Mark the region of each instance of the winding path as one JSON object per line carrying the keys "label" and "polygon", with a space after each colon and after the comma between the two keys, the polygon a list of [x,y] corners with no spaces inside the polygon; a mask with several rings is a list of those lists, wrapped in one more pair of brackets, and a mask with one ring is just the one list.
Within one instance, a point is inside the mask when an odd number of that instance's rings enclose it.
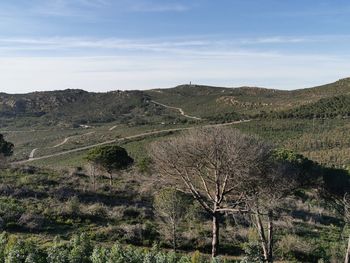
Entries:
{"label": "winding path", "polygon": [[29,155],[29,160],[33,159],[36,151],[37,151],[37,148],[36,148],[32,150]]}
{"label": "winding path", "polygon": [[202,118],[194,116],[187,115],[182,108],[176,107],[171,106],[163,104],[159,102],[152,100],[151,101],[151,102],[157,105],[163,106],[163,107],[171,109],[174,109],[180,112],[181,115],[188,118],[198,120],[202,120]]}
{"label": "winding path", "polygon": [[86,133],[84,134],[71,136],[64,138],[64,140],[60,143],[50,148],[56,148],[61,146],[65,144],[69,141],[69,139],[76,137],[89,135],[95,133],[94,131],[92,132]]}
{"label": "winding path", "polygon": [[[164,133],[171,132],[187,130],[193,129],[198,127],[199,126],[195,126],[193,127],[181,128],[167,129],[155,131],[147,132],[135,135],[125,137],[117,139],[107,141],[91,145],[77,148],[60,152],[48,155],[37,157],[35,159],[33,155],[33,157],[26,160],[19,161],[15,162],[12,163],[15,164],[22,164],[38,160],[41,160],[59,156],[90,149],[99,146],[110,144],[117,142],[120,142],[126,140],[135,139],[150,136]],[[228,123],[218,124],[205,125],[201,127],[220,127],[232,125],[251,121],[249,120],[239,120],[241,121],[236,121]]]}
{"label": "winding path", "polygon": [[[64,138],[64,140],[60,143],[51,147],[48,148],[56,148],[61,146],[67,143],[69,140],[70,139],[74,137],[83,136],[95,133],[94,131],[92,132],[86,133],[84,134],[71,136]],[[29,159],[27,160],[31,160],[35,159],[34,156],[36,152],[39,149],[37,148],[36,148],[32,150],[29,155]]]}
{"label": "winding path", "polygon": [[60,143],[52,147],[52,148],[56,148],[61,146],[68,142],[68,140],[72,137],[65,137],[67,138],[63,138],[65,139]]}
{"label": "winding path", "polygon": [[108,130],[111,131],[118,127],[118,125],[116,125],[112,127]]}

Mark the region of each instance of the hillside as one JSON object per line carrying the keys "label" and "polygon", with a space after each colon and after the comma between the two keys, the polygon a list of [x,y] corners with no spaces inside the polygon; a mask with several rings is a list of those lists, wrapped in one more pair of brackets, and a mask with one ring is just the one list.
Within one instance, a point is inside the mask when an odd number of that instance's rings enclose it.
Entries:
{"label": "hillside", "polygon": [[346,78],[326,85],[311,88],[292,91],[288,91],[253,87],[228,88],[193,85],[183,85],[170,89],[155,90],[147,91],[147,94],[153,99],[169,105],[176,105],[183,108],[186,112],[206,118],[225,113],[237,112],[239,114],[253,116],[262,112],[279,111],[287,110],[311,103],[316,102],[321,99],[341,95],[350,94],[350,79]]}
{"label": "hillside", "polygon": [[[240,130],[246,134],[256,135],[272,145],[299,153],[317,163],[316,175],[331,180],[335,178],[335,188],[344,186],[338,179],[347,182],[349,177],[346,169],[350,169],[350,124],[348,116],[350,80],[346,79],[328,85],[295,91],[286,91],[249,87],[227,88],[193,85],[184,85],[169,89],[142,91],[119,91],[104,93],[92,93],[80,90],[69,90],[12,95],[0,94],[0,109],[1,132],[5,139],[15,144],[14,155],[8,160],[11,164],[9,169],[0,171],[0,228],[11,235],[30,240],[40,248],[50,248],[56,236],[60,238],[60,248],[70,247],[72,237],[84,232],[94,245],[109,247],[114,243],[148,248],[157,241],[162,248],[169,249],[171,244],[164,219],[155,208],[154,199],[163,188],[172,182],[166,178],[162,178],[157,174],[149,152],[151,144],[169,139],[186,131],[199,127],[224,127]],[[289,262],[318,262],[321,258],[327,262],[341,262],[348,234],[343,219],[330,205],[330,199],[320,199],[318,187],[302,191],[280,203],[275,219],[276,239],[276,258]],[[233,216],[222,215],[220,223],[222,253],[234,260],[239,259],[251,249],[257,249],[257,232],[249,216],[243,214]],[[189,208],[179,228],[179,249],[182,254],[198,250],[204,253],[210,253],[211,219],[190,196],[186,196]],[[116,144],[125,148],[134,160],[134,166],[113,176],[112,186],[105,171],[92,169],[86,158],[88,150],[97,146]],[[342,177],[335,177],[337,170]],[[133,247],[127,249],[139,251]]]}
{"label": "hillside", "polygon": [[346,118],[350,116],[350,95],[342,95],[326,98],[324,98],[312,103],[308,104],[295,108],[289,110],[276,113],[277,116],[283,118],[329,118],[340,117]]}
{"label": "hillside", "polygon": [[[344,79],[333,83],[313,88],[291,91],[286,91],[252,87],[228,88],[194,85],[182,85],[174,88],[143,91],[118,91],[103,93],[93,93],[80,90],[69,90],[31,93],[27,94],[0,94],[0,118],[1,132],[17,145],[13,160],[22,160],[78,149],[127,136],[177,128],[185,128],[216,123],[226,123],[242,120],[252,120],[248,123],[236,124],[236,127],[268,139],[274,143],[280,144],[301,152],[307,156],[327,165],[350,166],[350,161],[347,157],[349,151],[347,129],[349,125],[348,119],[334,120],[338,116],[346,117],[349,113],[350,79]],[[315,117],[330,119],[321,121],[305,120]],[[316,131],[321,133],[315,138]]]}
{"label": "hillside", "polygon": [[93,93],[80,90],[63,90],[61,91],[39,92],[12,95],[6,94],[0,94],[0,119],[3,127],[12,122],[21,125],[27,125],[29,121],[32,123],[43,124],[47,126],[55,126],[71,127],[95,123],[107,123],[113,121],[117,121],[121,123],[136,123],[140,124],[145,123],[160,116],[167,110],[150,102],[150,98],[144,93],[140,91],[116,91],[104,93]]}
{"label": "hillside", "polygon": [[[301,106],[316,102],[321,99],[350,94],[350,79],[344,79],[333,83],[317,87],[293,91],[288,91],[251,87],[229,88],[194,85],[181,85],[174,88],[143,91],[116,91],[104,93],[95,93],[71,89],[59,91],[37,92],[26,94],[8,94],[0,93],[0,122],[2,127],[14,125],[24,126],[40,124],[47,126],[58,125],[64,127],[70,127],[95,123],[108,123],[116,121],[120,123],[134,123],[138,124],[157,123],[167,121],[173,122],[176,118],[186,120],[174,107],[182,109],[184,113],[211,121],[237,120],[251,118],[265,112],[292,111]],[[152,101],[170,106],[167,108],[152,102]]]}

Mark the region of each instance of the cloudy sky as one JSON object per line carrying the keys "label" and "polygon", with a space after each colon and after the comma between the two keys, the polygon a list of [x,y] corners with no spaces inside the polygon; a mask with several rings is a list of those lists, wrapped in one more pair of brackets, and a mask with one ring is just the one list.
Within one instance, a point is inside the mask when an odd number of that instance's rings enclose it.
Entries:
{"label": "cloudy sky", "polygon": [[191,82],[201,84],[216,85],[232,87],[245,85],[284,89],[293,89],[307,87],[334,81],[341,78],[350,76],[350,3],[346,0],[176,0],[0,0],[0,92],[19,93],[41,90],[76,88],[92,91],[163,88]]}

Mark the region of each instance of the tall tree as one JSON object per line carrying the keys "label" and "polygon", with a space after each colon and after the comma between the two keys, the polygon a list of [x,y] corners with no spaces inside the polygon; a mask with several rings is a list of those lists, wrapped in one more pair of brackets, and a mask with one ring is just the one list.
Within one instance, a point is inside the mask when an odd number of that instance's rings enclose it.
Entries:
{"label": "tall tree", "polygon": [[172,242],[174,253],[177,248],[178,233],[177,235],[179,225],[186,214],[189,205],[188,198],[185,194],[179,191],[174,188],[163,188],[155,197],[154,202],[154,206],[159,215],[162,217],[166,224],[167,229],[171,234],[172,238]]}
{"label": "tall tree", "polygon": [[134,161],[132,157],[130,157],[125,149],[121,147],[116,145],[110,146],[103,146],[94,148],[87,153],[86,159],[93,164],[107,171],[110,181],[110,185],[112,185],[112,173],[120,171],[126,169],[131,165],[132,165]]}
{"label": "tall tree", "polygon": [[212,257],[218,256],[219,238],[219,224],[220,216],[225,212],[236,212],[240,211],[240,206],[243,202],[243,197],[242,186],[249,176],[259,169],[260,160],[266,160],[271,152],[271,147],[254,137],[245,135],[236,130],[220,128],[201,128],[203,129],[191,130],[171,139],[156,143],[152,146],[151,155],[154,160],[155,167],[160,174],[172,180],[174,185],[178,187],[183,191],[188,191],[200,204],[212,218]]}

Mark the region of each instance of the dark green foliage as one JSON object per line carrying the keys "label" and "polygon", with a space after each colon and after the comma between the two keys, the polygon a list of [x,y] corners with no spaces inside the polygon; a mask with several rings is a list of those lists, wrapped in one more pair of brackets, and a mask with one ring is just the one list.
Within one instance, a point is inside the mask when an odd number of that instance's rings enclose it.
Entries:
{"label": "dark green foliage", "polygon": [[125,169],[129,167],[135,161],[130,157],[125,149],[116,145],[111,146],[104,146],[95,148],[89,151],[86,157],[88,161],[93,163],[104,168],[107,172],[111,173],[111,172]]}
{"label": "dark green foliage", "polygon": [[330,194],[338,197],[339,198],[343,198],[344,194],[350,192],[350,175],[349,171],[342,169],[332,168],[327,168],[323,168],[323,170],[324,190],[326,191]]}
{"label": "dark green foliage", "polygon": [[306,118],[310,119],[315,118],[323,118],[346,117],[350,117],[350,95],[343,95],[334,97],[321,99],[315,103],[304,105],[300,107],[286,111],[284,111],[272,114],[280,118]]}
{"label": "dark green foliage", "polygon": [[282,148],[275,150],[273,157],[278,161],[284,163],[288,165],[287,169],[294,170],[298,176],[299,186],[310,187],[317,184],[322,175],[321,168],[319,164],[309,159],[302,155],[286,149]]}
{"label": "dark green foliage", "polygon": [[9,142],[8,142],[5,140],[3,135],[1,133],[0,136],[0,155],[3,154],[1,155],[7,156],[11,156],[13,154],[13,150],[14,146],[13,143]]}

